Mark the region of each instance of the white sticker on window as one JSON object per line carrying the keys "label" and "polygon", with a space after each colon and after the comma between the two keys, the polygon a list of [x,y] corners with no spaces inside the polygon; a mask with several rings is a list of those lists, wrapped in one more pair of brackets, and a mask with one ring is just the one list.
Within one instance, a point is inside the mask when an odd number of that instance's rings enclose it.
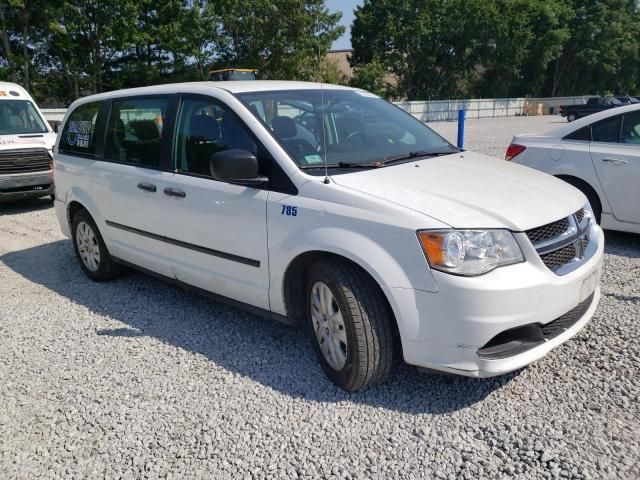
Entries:
{"label": "white sticker on window", "polygon": [[89,146],[91,135],[91,130],[92,126],[91,121],[70,121],[67,136],[67,144],[70,146],[74,146],[80,148],[89,148]]}
{"label": "white sticker on window", "polygon": [[307,163],[311,164],[315,164],[322,163],[323,161],[321,156],[317,154],[314,154],[310,155],[305,155],[305,159]]}

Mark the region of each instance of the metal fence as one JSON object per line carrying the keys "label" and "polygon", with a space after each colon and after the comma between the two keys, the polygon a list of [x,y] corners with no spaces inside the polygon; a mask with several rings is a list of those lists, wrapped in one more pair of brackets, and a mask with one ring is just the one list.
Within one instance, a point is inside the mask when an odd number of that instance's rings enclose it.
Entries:
{"label": "metal fence", "polygon": [[[484,99],[446,100],[394,102],[399,106],[423,122],[452,121],[457,120],[457,112],[462,109],[466,110],[466,116],[469,119],[529,115],[539,115],[557,113],[557,108],[562,105],[584,104],[590,96],[575,96],[573,97],[536,98]],[[52,121],[61,121],[67,109],[42,109],[45,119]]]}
{"label": "metal fence", "polygon": [[574,97],[535,98],[484,99],[445,100],[396,102],[396,104],[423,122],[452,121],[457,120],[458,110],[465,110],[467,119],[530,115],[543,115],[557,113],[559,105],[567,105],[584,104],[590,96],[576,96]]}
{"label": "metal fence", "polygon": [[63,118],[66,112],[66,108],[59,108],[57,109],[41,109],[42,112],[44,116],[47,121],[62,121]]}

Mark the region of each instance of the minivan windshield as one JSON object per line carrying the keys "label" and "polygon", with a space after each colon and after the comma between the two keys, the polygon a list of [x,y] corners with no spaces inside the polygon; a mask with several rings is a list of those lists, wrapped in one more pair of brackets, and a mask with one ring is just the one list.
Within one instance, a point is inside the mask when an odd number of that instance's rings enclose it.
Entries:
{"label": "minivan windshield", "polygon": [[322,168],[326,162],[329,167],[383,166],[384,162],[413,159],[425,156],[455,153],[459,150],[424,124],[394,105],[366,91],[329,89],[305,89],[297,90],[250,92],[237,94],[254,115],[266,124],[278,141],[301,168]]}
{"label": "minivan windshield", "polygon": [[21,134],[36,134],[47,133],[47,128],[43,120],[34,106],[29,100],[0,100],[0,135]]}

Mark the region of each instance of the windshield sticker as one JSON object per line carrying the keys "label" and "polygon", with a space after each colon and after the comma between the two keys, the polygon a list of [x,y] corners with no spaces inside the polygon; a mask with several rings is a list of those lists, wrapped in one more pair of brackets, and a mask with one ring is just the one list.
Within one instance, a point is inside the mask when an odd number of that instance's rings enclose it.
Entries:
{"label": "windshield sticker", "polygon": [[322,158],[320,155],[316,154],[311,154],[313,155],[305,155],[305,159],[307,163],[312,164],[318,164],[323,162]]}
{"label": "windshield sticker", "polygon": [[70,146],[75,146],[81,148],[88,148],[90,143],[91,131],[92,126],[91,121],[71,121],[69,124],[69,129],[67,135],[67,144]]}
{"label": "windshield sticker", "polygon": [[356,93],[364,97],[375,98],[380,98],[380,97],[370,92],[363,90],[355,90],[355,94]]}

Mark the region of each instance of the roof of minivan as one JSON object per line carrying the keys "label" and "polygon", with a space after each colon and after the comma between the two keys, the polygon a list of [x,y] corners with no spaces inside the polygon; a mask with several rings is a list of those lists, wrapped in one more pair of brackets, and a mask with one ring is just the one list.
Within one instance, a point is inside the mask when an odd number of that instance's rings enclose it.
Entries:
{"label": "roof of minivan", "polygon": [[145,95],[180,92],[187,92],[195,87],[199,90],[203,88],[212,88],[224,90],[233,93],[286,90],[315,89],[329,89],[356,90],[352,88],[338,85],[310,82],[286,81],[264,80],[247,80],[245,81],[208,81],[165,84],[112,91],[79,98],[74,103],[85,103],[85,101],[104,99],[116,97],[147,94]]}

